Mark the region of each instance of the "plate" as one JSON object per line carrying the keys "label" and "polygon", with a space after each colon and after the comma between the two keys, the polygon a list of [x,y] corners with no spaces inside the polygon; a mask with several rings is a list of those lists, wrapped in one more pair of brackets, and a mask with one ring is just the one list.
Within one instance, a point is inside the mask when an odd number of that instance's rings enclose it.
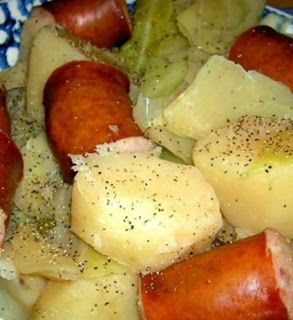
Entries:
{"label": "plate", "polygon": [[[51,0],[0,0],[0,70],[13,66],[16,62],[18,57],[18,53],[23,22],[28,18],[33,7],[47,2]],[[267,6],[264,11],[263,18],[261,23],[272,26],[278,31],[288,34],[293,34],[293,16],[289,14],[292,13],[292,9],[285,10],[283,11]],[[136,0],[126,0],[129,6],[132,8]]]}

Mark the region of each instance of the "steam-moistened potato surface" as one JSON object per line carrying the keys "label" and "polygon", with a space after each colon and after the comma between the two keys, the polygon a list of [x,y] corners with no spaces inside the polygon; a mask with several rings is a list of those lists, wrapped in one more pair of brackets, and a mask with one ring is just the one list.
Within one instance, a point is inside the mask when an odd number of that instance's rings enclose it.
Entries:
{"label": "steam-moistened potato surface", "polygon": [[207,248],[211,243],[222,224],[222,220],[216,195],[199,171],[193,166],[181,165],[166,161],[149,154],[126,154],[103,156],[93,154],[85,158],[81,157],[78,164],[79,171],[75,179],[72,198],[72,230],[81,238],[103,254],[107,255],[128,266],[135,271],[156,270],[168,265],[192,252],[197,252]]}
{"label": "steam-moistened potato surface", "polygon": [[194,165],[199,168],[214,188],[219,198],[222,212],[229,222],[234,226],[254,232],[262,231],[266,227],[273,227],[291,239],[293,235],[293,200],[292,196],[293,184],[293,120],[272,118],[244,117],[227,127],[214,131],[204,138],[199,140],[193,152]]}
{"label": "steam-moistened potato surface", "polygon": [[128,95],[129,83],[128,76],[118,69],[106,64],[98,63],[90,61],[76,61],[64,65],[53,72],[46,84],[44,91],[45,116],[47,133],[56,156],[63,172],[66,181],[71,182],[73,175],[71,168],[72,162],[67,154],[83,154],[87,152],[93,152],[97,144],[115,141],[123,138],[142,135],[132,116],[132,103]]}
{"label": "steam-moistened potato surface", "polygon": [[288,320],[293,318],[293,269],[292,265],[293,257],[293,251],[287,240],[277,232],[272,230],[268,230],[252,237],[200,254],[168,268],[160,272],[142,277],[141,290],[142,306],[146,320],[250,320],[254,319],[263,320]]}
{"label": "steam-moistened potato surface", "polygon": [[44,291],[36,305],[31,320],[79,320],[83,319],[90,320],[140,320],[137,303],[138,283],[138,277],[128,273],[124,273],[88,280],[81,280],[74,282],[50,282]]}
{"label": "steam-moistened potato surface", "polygon": [[57,68],[67,62],[75,60],[88,60],[88,58],[77,49],[70,45],[67,40],[58,36],[56,29],[49,27],[44,27],[37,35],[34,39],[31,49],[28,67],[27,89],[26,87],[27,95],[27,110],[32,118],[42,123],[44,120],[43,97],[43,92],[45,84],[51,73]]}
{"label": "steam-moistened potato surface", "polygon": [[257,27],[250,29],[244,33],[236,40],[229,53],[229,58],[235,62],[241,64],[245,70],[255,70],[268,76],[277,81],[281,81],[287,85],[293,93],[293,41],[292,37],[286,36],[267,26],[257,26]]}
{"label": "steam-moistened potato surface", "polygon": [[52,14],[56,22],[66,27],[79,38],[86,40],[99,47],[112,47],[121,44],[128,39],[131,35],[132,28],[127,6],[125,0],[55,0],[55,1],[48,3],[42,7]]}
{"label": "steam-moistened potato surface", "polygon": [[210,130],[220,128],[246,114],[251,115],[289,117],[293,117],[293,95],[288,87],[269,78],[257,72],[253,71],[246,72],[242,67],[220,56],[212,56],[200,71],[192,84],[165,109],[164,114],[167,124],[167,128],[179,135],[186,136],[197,139],[205,136]]}

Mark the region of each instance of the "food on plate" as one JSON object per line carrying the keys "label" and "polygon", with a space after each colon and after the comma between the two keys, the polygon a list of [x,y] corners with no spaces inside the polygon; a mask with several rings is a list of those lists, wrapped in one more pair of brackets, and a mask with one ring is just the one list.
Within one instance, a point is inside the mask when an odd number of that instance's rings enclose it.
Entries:
{"label": "food on plate", "polygon": [[46,83],[44,91],[45,120],[46,124],[47,134],[52,146],[54,152],[63,172],[64,180],[71,183],[74,173],[71,169],[72,163],[68,154],[83,154],[87,152],[93,152],[98,144],[115,141],[123,138],[143,135],[135,123],[132,116],[132,103],[128,95],[129,83],[128,77],[121,71],[111,66],[100,63],[83,61],[76,61],[64,65],[53,72]]}
{"label": "food on plate", "polygon": [[5,289],[0,287],[0,300],[1,316],[3,319],[24,320],[29,320],[29,318],[27,312],[23,306],[22,306],[14,299],[9,294]]}
{"label": "food on plate", "polygon": [[104,320],[139,320],[140,318],[137,304],[138,284],[138,276],[128,273],[120,273],[89,280],[79,280],[75,282],[49,282],[42,294],[34,309],[31,320],[54,320],[58,319],[67,320],[78,320],[82,319],[93,320],[97,319]]}
{"label": "food on plate", "polygon": [[293,123],[292,119],[267,118],[254,116],[250,117],[246,116],[226,127],[212,132],[198,141],[193,153],[193,160],[195,165],[204,175],[214,188],[220,200],[221,211],[230,224],[240,229],[245,229],[254,233],[262,231],[266,227],[275,228],[288,237],[293,239],[293,201],[290,191],[293,187]]}
{"label": "food on plate", "polygon": [[166,107],[163,114],[167,124],[167,129],[181,136],[185,136],[196,139],[203,137],[208,134],[212,130],[223,127],[245,115],[273,116],[280,117],[293,117],[293,95],[289,88],[284,85],[269,78],[255,71],[250,71],[246,72],[241,66],[234,63],[221,56],[215,55],[210,58],[206,64],[202,67],[192,84]]}
{"label": "food on plate", "polygon": [[25,85],[26,79],[26,71],[27,67],[26,63],[19,62],[18,64],[13,67],[8,69],[2,70],[0,73],[0,82],[6,92],[14,89],[23,87]]}
{"label": "food on plate", "polygon": [[[250,1],[252,0],[242,0],[236,2],[232,0],[217,1],[209,0],[185,1],[159,0],[141,0],[137,2],[134,18],[134,28],[132,38],[122,48],[121,54],[124,62],[132,72],[142,75],[147,71],[153,60],[159,58],[161,53],[176,54],[185,50],[187,54],[190,47],[197,48],[200,52],[211,54],[225,54],[232,43],[240,34],[249,28],[254,26],[258,23],[265,4],[265,0]],[[189,40],[189,46],[186,40]]]}
{"label": "food on plate", "polygon": [[157,273],[153,273],[142,277],[140,291],[141,297],[142,311],[146,320],[175,320],[179,319],[183,320],[192,319],[200,320],[209,319],[241,320],[262,319],[292,319],[293,313],[293,270],[292,266],[293,252],[291,247],[282,235],[272,230],[267,230],[261,234],[200,254]]}
{"label": "food on plate", "polygon": [[157,47],[166,36],[171,28],[171,33],[173,33],[173,27],[171,23],[172,20],[173,6],[176,3],[171,0],[141,0],[137,2],[134,17],[134,27],[131,39],[122,46],[121,55],[123,63],[128,66],[129,70],[142,76],[146,70],[146,68],[150,61],[152,56],[152,50]]}
{"label": "food on plate", "polygon": [[24,275],[38,276],[42,276],[47,279],[58,280],[75,280],[79,278],[80,274],[80,268],[77,261],[76,261],[59,246],[52,241],[51,242],[45,240],[35,227],[28,224],[29,225],[23,225],[17,228],[9,249],[10,257],[13,261],[18,271],[19,272]]}
{"label": "food on plate", "polygon": [[126,153],[101,156],[94,154],[84,157],[75,158],[77,172],[72,194],[71,217],[71,228],[79,237],[92,246],[98,251],[129,267],[134,271],[142,271],[157,270],[171,264],[180,258],[184,258],[193,251],[198,252],[208,248],[222,224],[217,198],[213,190],[196,167],[179,164],[160,159],[151,153]]}
{"label": "food on plate", "polygon": [[2,88],[0,86],[0,130],[7,134],[9,137],[11,133],[11,127],[10,120],[6,105],[6,91]]}
{"label": "food on plate", "polygon": [[[63,184],[62,179],[57,161],[52,153],[45,134],[42,132],[35,137],[28,140],[25,145],[20,149],[23,156],[24,164],[24,177],[16,191],[14,202],[21,211],[32,217],[43,218],[51,217],[55,211],[62,212],[67,209],[66,198],[70,199],[70,195],[65,195],[70,192],[67,186]],[[34,171],[30,169],[34,167]],[[47,206],[49,202],[51,206]]]}
{"label": "food on plate", "polygon": [[22,156],[18,148],[8,135],[1,130],[0,131],[0,248],[2,249],[5,233],[7,227],[12,206],[13,197],[18,184],[22,178],[23,172],[23,161]]}
{"label": "food on plate", "polygon": [[293,92],[293,39],[290,37],[282,34],[267,26],[257,26],[243,33],[235,42],[229,52],[229,58],[235,62],[241,64],[245,70],[255,70],[268,76],[277,81],[285,83]]}
{"label": "food on plate", "polygon": [[225,54],[235,38],[251,26],[255,26],[258,22],[262,13],[265,2],[264,0],[242,0],[238,1],[230,0],[222,0],[218,1],[208,0],[198,0],[193,2],[190,6],[178,15],[177,19],[179,28],[183,34],[187,37],[192,44],[195,45],[202,50],[211,54]]}
{"label": "food on plate", "polygon": [[[51,73],[57,68],[64,64],[73,60],[88,60],[87,56],[73,46],[64,38],[60,37],[55,29],[51,27],[45,27],[37,34],[32,43],[32,45],[28,63],[28,71],[26,89],[26,109],[31,118],[43,124],[44,119],[43,96],[43,92],[45,84]],[[48,60],[48,51],[50,53],[50,57]]]}
{"label": "food on plate", "polygon": [[52,15],[52,21],[62,25],[71,31],[76,36],[89,41],[93,44],[99,47],[112,47],[121,44],[130,38],[132,30],[131,20],[128,11],[125,1],[121,0],[83,0],[82,2],[78,0],[54,0],[43,5],[42,7],[35,9],[35,15],[47,16],[42,10],[45,10]]}
{"label": "food on plate", "polygon": [[[0,279],[0,308],[2,309],[3,306],[7,305],[7,300],[9,299],[12,306],[11,310],[7,314],[1,315],[4,319],[11,319],[11,315],[13,320],[24,320],[28,319],[27,313],[30,313],[36,302],[40,294],[44,288],[47,282],[44,278],[35,276],[16,275],[18,276],[10,280]],[[13,303],[14,299],[17,303]]]}
{"label": "food on plate", "polygon": [[[137,320],[145,315],[145,319],[195,319],[209,302],[206,318],[247,319],[256,311],[261,320],[265,311],[268,317],[282,319],[292,318],[292,253],[286,240],[275,231],[270,230],[241,242],[236,240],[272,227],[293,240],[293,221],[290,217],[293,205],[288,190],[292,190],[293,94],[287,86],[253,70],[246,71],[243,67],[228,59],[229,47],[242,32],[258,24],[265,0],[138,0],[132,13],[133,36],[123,44],[132,31],[124,0],[56,0],[33,10],[33,15],[25,24],[18,63],[15,67],[0,73],[0,83],[4,89],[3,100],[0,93],[0,121],[9,133],[5,103],[11,120],[11,137],[19,147],[23,158],[8,136],[0,130],[0,148],[2,135],[16,153],[14,158],[7,153],[5,171],[1,176],[1,149],[0,154],[0,175],[6,184],[13,183],[7,201],[7,211],[3,210],[2,229],[6,231],[0,258],[0,318],[5,320],[74,319]],[[198,279],[190,266],[198,267],[197,261],[203,261],[204,267]],[[100,31],[108,34],[104,37],[95,30],[96,22],[102,23]],[[233,242],[231,246],[209,251],[213,248]],[[105,9],[99,17],[96,13],[99,5]],[[11,203],[14,190],[22,175],[22,166],[24,172]],[[12,179],[6,179],[11,170],[16,174]],[[247,289],[245,299],[238,287]],[[273,306],[266,300],[268,296],[275,300]],[[119,6],[123,15],[115,15]],[[258,287],[252,302],[252,290]]]}

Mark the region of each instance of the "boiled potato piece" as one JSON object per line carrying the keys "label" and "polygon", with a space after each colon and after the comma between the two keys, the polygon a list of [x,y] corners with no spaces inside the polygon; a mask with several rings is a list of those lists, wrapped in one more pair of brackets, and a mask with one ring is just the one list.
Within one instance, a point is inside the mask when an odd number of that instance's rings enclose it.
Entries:
{"label": "boiled potato piece", "polygon": [[76,157],[74,161],[80,163],[76,167],[79,171],[76,176],[73,189],[71,214],[72,218],[71,225],[73,232],[100,252],[129,267],[134,271],[157,270],[168,265],[194,251],[200,251],[210,245],[216,233],[222,225],[222,220],[216,195],[211,187],[195,167],[177,164],[161,159],[151,154],[142,153],[101,156],[94,154],[85,157]]}
{"label": "boiled potato piece", "polygon": [[26,20],[23,25],[23,29],[21,38],[21,42],[20,47],[18,60],[22,62],[26,62],[28,61],[32,45],[33,40],[40,30],[43,27],[54,22],[50,16],[48,15],[43,15],[42,18],[36,17],[32,17]]}
{"label": "boiled potato piece", "polygon": [[90,246],[86,245],[86,249],[85,253],[82,257],[80,265],[82,265],[82,270],[81,279],[94,279],[99,277],[108,276],[114,274],[120,274],[129,270],[126,267],[116,262],[112,259],[99,253]]}
{"label": "boiled potato piece", "polygon": [[201,171],[214,188],[219,198],[222,212],[230,223],[246,234],[257,233],[268,227],[275,228],[289,238],[293,238],[293,199],[291,191],[293,187],[293,121],[284,119],[268,118],[253,116],[247,116],[224,128],[214,131],[198,141],[193,153],[194,163]]}
{"label": "boiled potato piece", "polygon": [[29,60],[27,86],[27,110],[33,119],[43,123],[44,119],[43,98],[43,89],[48,78],[55,69],[68,62],[75,60],[89,60],[86,56],[70,44],[66,39],[59,36],[57,31],[52,27],[46,26],[37,34],[33,41]]}
{"label": "boiled potato piece", "polygon": [[234,63],[221,56],[212,56],[199,72],[194,80],[187,89],[172,102],[164,111],[164,117],[166,121],[168,129],[179,135],[197,139],[203,137],[213,129],[217,129],[223,127],[233,121],[246,114],[251,115],[286,117],[293,118],[293,95],[288,87],[265,76],[255,71],[246,72],[241,66]]}
{"label": "boiled potato piece", "polygon": [[138,276],[124,273],[115,275],[88,280],[81,280],[74,282],[69,282],[61,283],[53,282],[49,283],[41,297],[37,303],[33,314],[31,320],[79,320],[83,319],[92,320],[136,320],[140,319],[137,305],[138,283]]}

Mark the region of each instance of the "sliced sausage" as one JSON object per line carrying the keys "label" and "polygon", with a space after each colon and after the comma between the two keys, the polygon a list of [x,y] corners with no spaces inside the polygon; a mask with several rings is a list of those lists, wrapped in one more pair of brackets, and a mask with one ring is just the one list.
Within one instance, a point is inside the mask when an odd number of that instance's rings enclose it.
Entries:
{"label": "sliced sausage", "polygon": [[65,181],[70,182],[73,176],[73,171],[70,169],[72,164],[68,154],[83,154],[87,152],[93,152],[97,144],[112,142],[124,138],[135,136],[141,136],[142,134],[132,117],[132,104],[128,95],[129,81],[126,75],[119,70],[110,66],[93,62],[85,61],[76,61],[66,64],[59,68],[51,75],[46,84],[44,91],[44,99],[46,126],[48,135],[52,145],[53,150],[61,166],[64,175]]}
{"label": "sliced sausage", "polygon": [[[125,0],[56,0],[45,4],[42,8],[54,16],[55,21],[70,30],[76,36],[89,41],[93,44],[99,47],[112,47],[121,44],[130,38],[132,30],[131,20],[129,16],[128,9]],[[42,17],[47,16],[39,9],[34,11],[34,15]]]}
{"label": "sliced sausage", "polygon": [[6,229],[8,224],[12,203],[16,188],[21,179],[23,175],[23,161],[22,156],[18,148],[8,135],[1,130],[0,131],[0,249],[2,246]]}
{"label": "sliced sausage", "polygon": [[293,92],[293,39],[277,32],[273,29],[267,26],[258,26],[247,31],[238,38],[232,47],[229,53],[229,59],[242,65],[247,70],[255,70],[268,76],[273,79],[285,83]]}
{"label": "sliced sausage", "polygon": [[272,230],[267,230],[260,234],[204,253],[172,266],[162,272],[143,276],[141,280],[141,297],[145,320],[218,320],[222,319],[229,320],[246,320],[259,319],[282,320],[293,319],[293,254],[292,249],[284,237]]}

